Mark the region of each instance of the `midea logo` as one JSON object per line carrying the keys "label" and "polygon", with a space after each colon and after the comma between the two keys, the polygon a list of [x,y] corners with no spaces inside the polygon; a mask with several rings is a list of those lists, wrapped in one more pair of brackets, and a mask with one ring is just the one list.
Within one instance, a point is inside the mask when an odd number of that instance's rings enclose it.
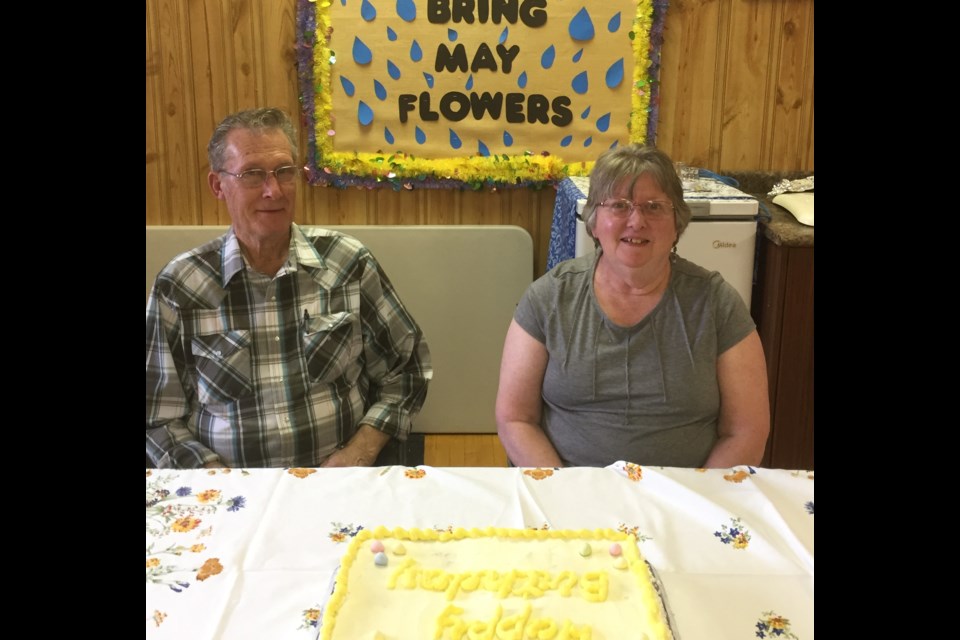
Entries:
{"label": "midea logo", "polygon": [[711,246],[716,249],[723,248],[736,248],[737,244],[733,242],[728,242],[719,240],[715,240]]}

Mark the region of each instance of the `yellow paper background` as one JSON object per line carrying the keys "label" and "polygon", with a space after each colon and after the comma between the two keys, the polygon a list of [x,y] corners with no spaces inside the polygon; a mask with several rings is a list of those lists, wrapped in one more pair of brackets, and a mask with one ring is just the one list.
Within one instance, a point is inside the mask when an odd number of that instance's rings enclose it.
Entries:
{"label": "yellow paper background", "polygon": [[[334,152],[400,153],[435,159],[478,154],[480,140],[492,154],[550,153],[570,162],[590,161],[615,143],[624,144],[630,142],[631,95],[634,73],[633,41],[629,37],[638,8],[635,2],[608,0],[588,6],[595,30],[592,41],[575,42],[567,30],[571,20],[584,4],[555,0],[547,3],[547,24],[532,29],[521,22],[456,23],[432,24],[425,18],[426,2],[416,2],[417,19],[407,23],[397,15],[394,1],[372,3],[378,14],[370,23],[360,17],[361,2],[350,0],[345,5],[336,0],[329,7],[332,30],[329,47],[334,56],[329,87],[332,97],[331,124]],[[536,123],[506,123],[505,106],[499,119],[467,117],[457,123],[442,116],[435,122],[421,121],[418,107],[411,111],[406,124],[400,122],[397,101],[399,94],[418,94],[428,91],[433,111],[439,111],[440,98],[448,92],[523,93],[523,114],[527,116],[526,97],[539,93],[551,101],[558,96],[569,96],[572,120],[568,126]],[[452,50],[458,44],[464,45],[470,65],[480,43],[488,44],[498,67],[496,72],[485,69],[463,73],[434,70],[438,44],[442,43]],[[505,28],[508,33],[503,45],[521,47],[509,74],[502,71],[495,49]],[[371,49],[374,58],[369,65],[356,65],[351,54],[357,36]],[[604,81],[608,67],[618,59],[624,59],[623,81],[611,90]],[[574,76],[586,70],[590,89],[581,96],[570,87]],[[374,111],[374,122],[364,127],[358,120],[358,104],[361,99]],[[543,69],[540,56],[551,43],[556,48],[552,68]],[[424,53],[420,62],[412,62],[409,51],[416,40]],[[346,96],[340,77],[345,75],[355,86],[354,96]],[[608,32],[607,22],[619,11],[621,24],[615,33]],[[379,80],[388,92],[383,102],[375,94],[373,80]],[[401,71],[398,81],[387,75],[387,59]],[[606,132],[598,131],[597,120],[609,113],[610,125]],[[458,150],[451,145],[449,131],[453,130],[463,143]],[[425,134],[426,142],[420,145],[415,138],[415,126]],[[517,86],[521,72],[527,72],[526,87]],[[423,73],[430,73],[436,81],[429,89]],[[388,26],[398,35],[396,42],[387,39]],[[393,145],[385,140],[385,127],[394,135]],[[512,136],[512,146],[504,144],[504,130]],[[572,142],[564,148],[560,140],[572,135]],[[448,37],[448,28],[457,32],[455,42]],[[465,88],[472,75],[472,89]],[[572,60],[582,48],[578,62]]]}

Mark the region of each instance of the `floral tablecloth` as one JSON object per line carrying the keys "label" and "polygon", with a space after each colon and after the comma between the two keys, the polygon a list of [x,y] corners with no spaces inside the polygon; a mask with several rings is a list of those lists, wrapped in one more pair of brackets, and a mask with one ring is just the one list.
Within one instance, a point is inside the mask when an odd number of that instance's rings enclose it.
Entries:
{"label": "floral tablecloth", "polygon": [[814,472],[741,467],[723,470],[646,467],[622,462],[600,469],[381,467],[375,468],[146,471],[146,638],[312,640],[346,542],[361,529],[379,525],[438,529],[489,527],[572,529],[612,528],[637,534],[641,549],[662,582],[674,630],[680,640],[714,640],[758,638],[814,639]]}
{"label": "floral tablecloth", "polygon": [[551,229],[546,270],[548,271],[561,262],[576,257],[576,230],[577,200],[586,198],[589,190],[589,177],[570,177],[558,182],[557,193],[551,225]]}

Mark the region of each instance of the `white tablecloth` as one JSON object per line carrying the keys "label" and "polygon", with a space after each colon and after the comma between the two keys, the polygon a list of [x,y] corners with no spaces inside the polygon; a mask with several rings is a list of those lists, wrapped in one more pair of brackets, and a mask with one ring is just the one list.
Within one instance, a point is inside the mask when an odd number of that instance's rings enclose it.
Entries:
{"label": "white tablecloth", "polygon": [[378,526],[434,528],[489,527],[572,529],[610,528],[635,532],[643,553],[662,581],[674,629],[680,640],[711,640],[765,638],[812,640],[814,636],[814,472],[741,467],[729,470],[701,470],[638,466],[621,462],[609,467],[556,469],[395,467],[330,469],[238,469],[146,472],[146,638],[313,640],[317,633],[316,620],[329,594],[333,574],[350,537],[361,529]]}

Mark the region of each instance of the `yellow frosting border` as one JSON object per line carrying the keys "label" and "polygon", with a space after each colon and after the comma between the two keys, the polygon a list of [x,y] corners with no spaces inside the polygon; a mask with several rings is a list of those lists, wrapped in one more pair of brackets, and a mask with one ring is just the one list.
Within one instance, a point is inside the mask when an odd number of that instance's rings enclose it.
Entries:
{"label": "yellow frosting border", "polygon": [[443,542],[460,540],[468,538],[497,538],[535,540],[561,539],[566,540],[604,540],[614,542],[627,542],[621,549],[635,578],[642,598],[646,602],[650,618],[648,622],[654,637],[649,640],[672,640],[673,636],[666,622],[666,615],[660,595],[653,585],[653,576],[645,560],[641,557],[635,535],[612,529],[546,530],[487,527],[483,528],[456,528],[451,531],[396,527],[391,529],[381,525],[371,529],[362,529],[350,541],[342,559],[335,582],[334,590],[324,609],[319,640],[332,640],[338,612],[343,606],[347,590],[347,578],[361,548],[365,542],[375,539],[381,540],[434,541]]}

